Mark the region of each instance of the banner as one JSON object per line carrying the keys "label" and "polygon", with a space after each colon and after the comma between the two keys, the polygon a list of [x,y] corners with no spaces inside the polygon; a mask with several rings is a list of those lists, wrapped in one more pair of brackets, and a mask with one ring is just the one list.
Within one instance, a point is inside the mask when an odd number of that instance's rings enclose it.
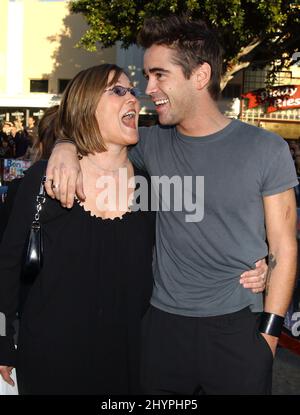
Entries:
{"label": "banner", "polygon": [[300,108],[300,85],[285,85],[283,86],[278,86],[272,87],[268,89],[260,89],[246,93],[241,95],[243,99],[247,100],[247,109],[255,108],[259,106],[265,106],[265,112],[268,113],[274,112],[280,110],[285,110],[289,109]]}

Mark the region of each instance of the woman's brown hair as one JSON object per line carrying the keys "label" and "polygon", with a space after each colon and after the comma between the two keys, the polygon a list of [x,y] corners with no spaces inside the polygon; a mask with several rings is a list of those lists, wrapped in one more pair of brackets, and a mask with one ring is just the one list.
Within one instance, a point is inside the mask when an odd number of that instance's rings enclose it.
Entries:
{"label": "woman's brown hair", "polygon": [[47,160],[50,158],[53,148],[56,139],[54,130],[55,128],[55,119],[56,121],[59,106],[57,105],[47,108],[43,116],[40,120],[38,126],[38,136],[33,145],[34,160],[44,159]]}
{"label": "woman's brown hair", "polygon": [[[126,74],[123,69],[113,64],[103,64],[89,68],[78,73],[69,83],[64,91],[58,112],[55,131],[55,135],[57,139],[63,139],[65,138],[73,140],[77,147],[78,152],[83,156],[91,153],[107,151],[101,135],[96,117],[96,109],[101,96],[106,88],[116,83],[122,73]],[[108,79],[111,72],[115,73],[109,83]]]}

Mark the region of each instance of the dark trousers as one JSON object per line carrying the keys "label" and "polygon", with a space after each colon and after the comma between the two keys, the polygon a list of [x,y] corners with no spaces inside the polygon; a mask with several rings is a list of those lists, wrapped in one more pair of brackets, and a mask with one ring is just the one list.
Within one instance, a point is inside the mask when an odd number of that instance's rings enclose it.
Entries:
{"label": "dark trousers", "polygon": [[249,308],[230,314],[211,317],[188,317],[167,313],[151,306],[144,318],[143,326],[141,375],[143,392],[147,394],[207,394],[214,395],[271,394],[273,354],[266,341],[258,331],[257,315],[251,312]]}

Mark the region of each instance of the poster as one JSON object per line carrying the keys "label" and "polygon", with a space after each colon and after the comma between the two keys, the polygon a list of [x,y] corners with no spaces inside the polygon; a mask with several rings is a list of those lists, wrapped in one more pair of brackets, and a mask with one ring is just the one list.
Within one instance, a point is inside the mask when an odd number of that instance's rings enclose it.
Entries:
{"label": "poster", "polygon": [[31,166],[32,162],[28,160],[8,159],[4,159],[3,166],[3,181],[5,182],[14,180],[15,178],[19,178],[23,177],[24,173],[24,171],[28,169]]}

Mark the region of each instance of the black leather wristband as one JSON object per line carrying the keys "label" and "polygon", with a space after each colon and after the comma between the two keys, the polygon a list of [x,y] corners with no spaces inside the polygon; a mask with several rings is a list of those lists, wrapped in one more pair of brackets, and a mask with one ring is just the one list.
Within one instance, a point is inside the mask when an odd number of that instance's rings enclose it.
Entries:
{"label": "black leather wristband", "polygon": [[284,321],[284,317],[274,314],[266,312],[262,312],[259,327],[259,332],[264,333],[275,337],[279,337],[281,333]]}

